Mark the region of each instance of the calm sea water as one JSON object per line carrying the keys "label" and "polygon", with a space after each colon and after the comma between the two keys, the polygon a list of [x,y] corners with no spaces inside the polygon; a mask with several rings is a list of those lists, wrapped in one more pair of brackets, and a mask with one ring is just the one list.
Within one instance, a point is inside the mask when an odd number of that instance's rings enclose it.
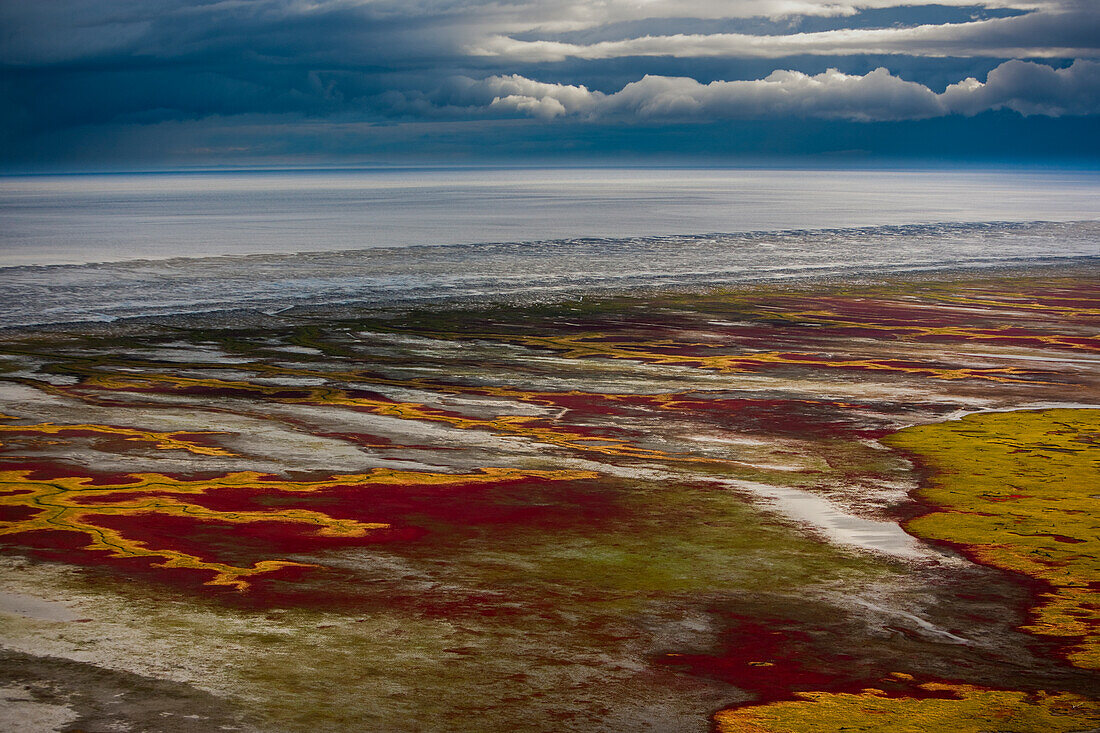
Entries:
{"label": "calm sea water", "polygon": [[750,171],[698,170],[576,170],[504,169],[166,174],[0,178],[0,325],[18,325],[244,307],[270,311],[309,303],[376,302],[446,297],[557,297],[561,294],[649,286],[721,284],[758,279],[1073,261],[1100,257],[1100,176],[1095,173]]}

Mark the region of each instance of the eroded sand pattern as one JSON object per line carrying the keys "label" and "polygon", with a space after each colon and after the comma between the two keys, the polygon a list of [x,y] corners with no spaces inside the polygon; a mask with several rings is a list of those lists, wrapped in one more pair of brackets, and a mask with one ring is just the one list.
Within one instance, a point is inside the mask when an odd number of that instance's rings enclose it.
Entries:
{"label": "eroded sand pattern", "polygon": [[289,310],[273,315],[247,312],[5,332],[0,340],[0,507],[3,719],[33,721],[45,730],[478,731],[1078,731],[1100,727],[1097,648],[1100,514],[1100,290],[1093,271],[1064,275],[810,285],[592,298],[557,304]]}

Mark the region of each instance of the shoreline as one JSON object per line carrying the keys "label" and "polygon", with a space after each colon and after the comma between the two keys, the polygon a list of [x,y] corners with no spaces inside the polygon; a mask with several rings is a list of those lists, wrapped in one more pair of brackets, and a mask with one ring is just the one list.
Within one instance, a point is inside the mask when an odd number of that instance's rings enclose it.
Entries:
{"label": "shoreline", "polygon": [[347,318],[359,314],[412,310],[430,310],[454,308],[490,309],[505,306],[560,306],[573,301],[648,298],[670,295],[682,296],[781,290],[799,291],[848,285],[937,282],[951,283],[972,280],[1025,279],[1031,277],[1087,277],[1100,271],[1100,255],[1051,262],[1039,260],[1026,264],[1014,263],[962,268],[951,264],[906,271],[883,269],[860,272],[766,277],[714,284],[686,284],[617,286],[602,288],[568,288],[547,292],[522,291],[479,295],[441,295],[391,299],[386,301],[360,300],[332,302],[297,303],[275,310],[244,307],[219,308],[121,316],[110,320],[65,321],[0,326],[0,340],[9,334],[23,334],[38,330],[49,333],[85,329],[94,332],[129,326],[194,327],[196,319],[213,318],[212,328],[233,328],[232,317],[239,314],[245,322],[265,322],[273,326],[282,318]]}

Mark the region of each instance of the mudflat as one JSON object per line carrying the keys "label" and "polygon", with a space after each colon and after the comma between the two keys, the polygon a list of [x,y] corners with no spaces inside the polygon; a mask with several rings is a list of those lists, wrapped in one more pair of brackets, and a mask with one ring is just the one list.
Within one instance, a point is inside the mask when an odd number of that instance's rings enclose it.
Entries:
{"label": "mudflat", "polygon": [[56,730],[699,731],[1074,731],[1100,727],[1097,668],[1100,375],[1100,286],[1095,268],[1081,268],[597,295],[551,303],[337,306],[141,318],[0,332],[0,562],[0,717]]}

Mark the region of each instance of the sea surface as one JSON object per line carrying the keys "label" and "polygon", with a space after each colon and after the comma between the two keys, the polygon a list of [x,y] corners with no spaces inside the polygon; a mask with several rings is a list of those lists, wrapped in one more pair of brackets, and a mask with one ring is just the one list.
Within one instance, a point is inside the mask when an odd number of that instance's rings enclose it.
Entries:
{"label": "sea surface", "polygon": [[408,302],[443,299],[547,298],[648,287],[704,287],[750,281],[1087,262],[1100,259],[1100,174],[1087,172],[642,169],[409,169],[401,170],[202,173],[0,177],[0,326],[117,319],[131,316],[246,308],[270,312],[311,304]]}

